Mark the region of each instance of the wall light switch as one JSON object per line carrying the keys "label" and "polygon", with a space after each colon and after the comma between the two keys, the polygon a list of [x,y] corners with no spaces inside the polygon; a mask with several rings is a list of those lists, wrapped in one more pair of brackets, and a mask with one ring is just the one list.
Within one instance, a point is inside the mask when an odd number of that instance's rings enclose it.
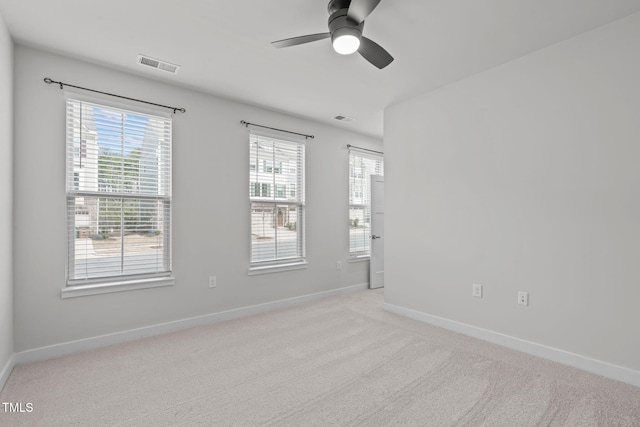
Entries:
{"label": "wall light switch", "polygon": [[210,276],[209,279],[209,288],[215,288],[217,285],[217,281],[216,276]]}

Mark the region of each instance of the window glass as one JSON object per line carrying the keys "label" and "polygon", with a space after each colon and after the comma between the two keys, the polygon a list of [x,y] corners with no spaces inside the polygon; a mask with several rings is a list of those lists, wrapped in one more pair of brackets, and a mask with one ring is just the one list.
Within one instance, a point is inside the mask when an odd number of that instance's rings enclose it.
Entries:
{"label": "window glass", "polygon": [[305,255],[304,238],[304,173],[305,147],[304,143],[284,140],[258,134],[250,133],[250,164],[262,165],[262,169],[249,167],[251,188],[249,193],[251,206],[251,257],[250,261],[253,266],[287,263],[304,260]]}
{"label": "window glass", "polygon": [[68,250],[67,283],[73,285],[94,281],[121,281],[125,277],[143,275],[167,275],[171,270],[171,119],[70,99],[67,103],[67,246]]}

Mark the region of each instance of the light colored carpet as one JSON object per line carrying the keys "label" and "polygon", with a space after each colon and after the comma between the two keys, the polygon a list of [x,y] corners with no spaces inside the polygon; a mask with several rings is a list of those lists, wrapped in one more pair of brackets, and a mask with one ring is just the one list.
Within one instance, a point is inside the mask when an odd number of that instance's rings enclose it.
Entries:
{"label": "light colored carpet", "polygon": [[384,426],[388,425],[451,426],[640,426],[640,389],[384,312],[382,290],[366,291],[254,316],[192,329],[46,361],[16,367],[0,395],[0,402],[32,402],[34,412],[17,414],[0,413],[0,426],[154,426],[173,425],[196,426]]}

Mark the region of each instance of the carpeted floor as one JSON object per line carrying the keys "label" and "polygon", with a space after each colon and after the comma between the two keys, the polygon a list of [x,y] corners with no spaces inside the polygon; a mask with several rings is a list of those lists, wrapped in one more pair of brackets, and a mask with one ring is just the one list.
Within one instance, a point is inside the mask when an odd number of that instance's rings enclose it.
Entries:
{"label": "carpeted floor", "polygon": [[0,426],[155,426],[174,425],[195,426],[387,426],[640,426],[640,389],[384,312],[382,290],[365,291],[232,321],[224,322],[46,361],[16,367],[0,395],[0,402],[32,403],[32,413],[4,413],[0,406]]}

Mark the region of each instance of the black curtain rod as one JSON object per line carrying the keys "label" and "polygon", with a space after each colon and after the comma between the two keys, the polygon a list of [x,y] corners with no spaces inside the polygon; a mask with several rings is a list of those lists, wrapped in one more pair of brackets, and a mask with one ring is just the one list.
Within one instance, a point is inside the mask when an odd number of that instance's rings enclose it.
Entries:
{"label": "black curtain rod", "polygon": [[380,151],[377,151],[369,149],[359,147],[348,144],[347,147],[347,148],[351,148],[352,147],[361,150],[368,151],[376,153],[383,155],[384,153]]}
{"label": "black curtain rod", "polygon": [[156,106],[173,110],[174,114],[177,112],[186,113],[186,109],[184,108],[173,107],[132,98],[101,91],[86,88],[52,80],[51,78],[44,78],[44,82],[48,84],[58,84],[61,90],[66,86],[88,91],[119,98],[134,101]]}
{"label": "black curtain rod", "polygon": [[241,120],[241,124],[245,125],[245,127],[251,126],[255,126],[272,130],[280,131],[282,132],[303,136],[307,139],[314,139],[314,135],[309,135],[290,131],[261,125],[247,122],[243,120]]}

